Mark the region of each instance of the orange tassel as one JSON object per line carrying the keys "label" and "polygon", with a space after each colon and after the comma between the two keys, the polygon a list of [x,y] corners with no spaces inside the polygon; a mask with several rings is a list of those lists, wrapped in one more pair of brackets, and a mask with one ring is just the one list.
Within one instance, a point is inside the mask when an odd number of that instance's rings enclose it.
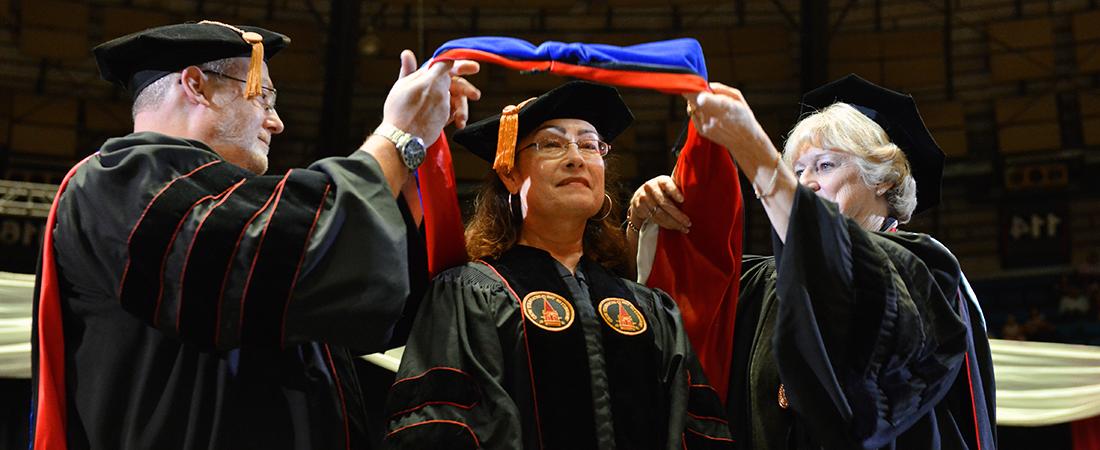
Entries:
{"label": "orange tassel", "polygon": [[501,114],[498,130],[498,140],[496,152],[493,164],[493,170],[502,175],[508,175],[514,167],[516,148],[518,137],[518,127],[519,113],[521,109],[536,98],[530,98],[517,105],[510,105],[504,108]]}
{"label": "orange tassel", "polygon": [[248,73],[246,81],[246,89],[245,96],[250,99],[258,95],[262,95],[262,69],[264,57],[263,37],[257,33],[251,32],[245,32],[242,36],[246,42],[250,43],[252,47]]}
{"label": "orange tassel", "polygon": [[258,95],[262,94],[262,68],[264,57],[263,37],[259,33],[253,32],[247,32],[237,27],[217,21],[202,20],[199,24],[208,24],[220,26],[230,29],[240,34],[243,40],[251,45],[250,63],[246,80],[245,97],[250,99]]}

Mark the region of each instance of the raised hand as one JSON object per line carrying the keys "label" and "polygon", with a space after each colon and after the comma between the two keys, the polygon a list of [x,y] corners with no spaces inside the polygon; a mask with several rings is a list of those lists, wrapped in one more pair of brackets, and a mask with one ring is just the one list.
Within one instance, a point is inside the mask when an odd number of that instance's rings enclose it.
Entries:
{"label": "raised hand", "polygon": [[702,92],[683,95],[688,101],[688,111],[697,130],[700,134],[734,152],[759,150],[764,147],[775,151],[766,133],[758,122],[740,90],[718,83],[710,83],[712,92]]}
{"label": "raised hand", "polygon": [[649,180],[637,189],[631,199],[628,214],[628,219],[635,228],[648,221],[655,223],[663,228],[676,230],[686,233],[691,229],[691,219],[678,208],[677,204],[684,202],[683,195],[671,177],[663,175]]}
{"label": "raised hand", "polygon": [[[400,78],[396,81],[386,99],[383,110],[383,121],[424,140],[425,145],[431,146],[439,136],[444,126],[459,114],[466,115],[466,97],[480,96],[480,92],[465,80],[452,75],[452,71],[462,74],[477,73],[478,65],[465,63],[459,64],[449,61],[442,61],[434,63],[429,66],[417,69],[415,54],[406,49],[401,55]],[[452,92],[456,93],[459,100],[452,98]]]}
{"label": "raised hand", "polygon": [[451,70],[452,78],[450,89],[451,116],[450,121],[454,123],[457,128],[465,128],[469,117],[468,104],[468,100],[479,100],[481,96],[481,92],[471,83],[462,76],[475,74],[479,71],[480,67],[478,63],[474,61],[457,61]]}
{"label": "raised hand", "polygon": [[741,91],[719,83],[710,83],[712,92],[693,93],[684,95],[688,102],[688,110],[697,131],[705,137],[727,148],[737,165],[750,180],[774,229],[781,239],[785,239],[795,191],[798,181],[790,167],[783,163],[780,155],[749,107]]}
{"label": "raised hand", "polygon": [[[415,56],[409,49],[401,53],[401,66],[398,78],[387,96],[383,110],[383,122],[422,139],[426,146],[432,146],[440,136],[445,125],[453,121],[460,127],[464,126],[468,116],[468,99],[480,99],[480,91],[461,76],[477,73],[479,66],[475,61],[443,61],[418,69]],[[390,141],[382,136],[371,134],[359,149],[372,155],[379,164],[391,191],[395,196],[404,191],[409,195],[416,192],[405,183],[410,179],[408,169]]]}

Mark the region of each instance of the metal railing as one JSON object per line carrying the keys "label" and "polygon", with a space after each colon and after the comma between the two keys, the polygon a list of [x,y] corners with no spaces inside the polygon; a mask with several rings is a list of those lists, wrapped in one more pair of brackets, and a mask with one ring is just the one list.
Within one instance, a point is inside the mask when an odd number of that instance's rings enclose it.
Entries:
{"label": "metal railing", "polygon": [[48,214],[54,197],[59,186],[51,184],[4,180],[0,180],[0,215],[34,218],[45,218]]}

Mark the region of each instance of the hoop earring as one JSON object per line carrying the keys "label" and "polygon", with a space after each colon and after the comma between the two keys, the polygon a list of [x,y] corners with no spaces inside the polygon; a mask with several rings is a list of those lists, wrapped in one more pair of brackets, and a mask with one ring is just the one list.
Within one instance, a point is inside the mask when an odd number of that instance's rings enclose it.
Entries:
{"label": "hoop earring", "polygon": [[[522,224],[523,220],[522,210],[521,203],[518,193],[514,194],[509,193],[507,196],[508,200],[508,206],[510,214],[512,220],[518,224]],[[513,203],[513,197],[518,199]]]}
{"label": "hoop earring", "polygon": [[[600,217],[595,219],[591,218],[589,219],[590,221],[599,222],[607,218],[610,214],[613,208],[613,201],[610,196],[610,195],[605,192],[605,197],[607,200],[608,206],[607,211],[603,213]],[[602,204],[601,207],[602,210]]]}

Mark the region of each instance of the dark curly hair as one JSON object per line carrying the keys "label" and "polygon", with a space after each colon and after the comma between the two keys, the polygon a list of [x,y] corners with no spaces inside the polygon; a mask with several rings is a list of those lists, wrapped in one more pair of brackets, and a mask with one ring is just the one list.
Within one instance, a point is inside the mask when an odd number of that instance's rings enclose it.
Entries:
{"label": "dark curly hair", "polygon": [[[465,230],[466,248],[469,257],[473,260],[498,257],[518,243],[523,222],[518,195],[509,203],[510,193],[495,172],[490,171],[478,192],[475,201],[474,212]],[[600,220],[588,219],[583,236],[583,251],[585,256],[618,274],[629,274],[625,236],[619,226],[622,212],[612,202],[609,213]],[[611,199],[621,199],[609,170],[605,175],[605,191]],[[599,216],[605,211],[602,207]]]}

